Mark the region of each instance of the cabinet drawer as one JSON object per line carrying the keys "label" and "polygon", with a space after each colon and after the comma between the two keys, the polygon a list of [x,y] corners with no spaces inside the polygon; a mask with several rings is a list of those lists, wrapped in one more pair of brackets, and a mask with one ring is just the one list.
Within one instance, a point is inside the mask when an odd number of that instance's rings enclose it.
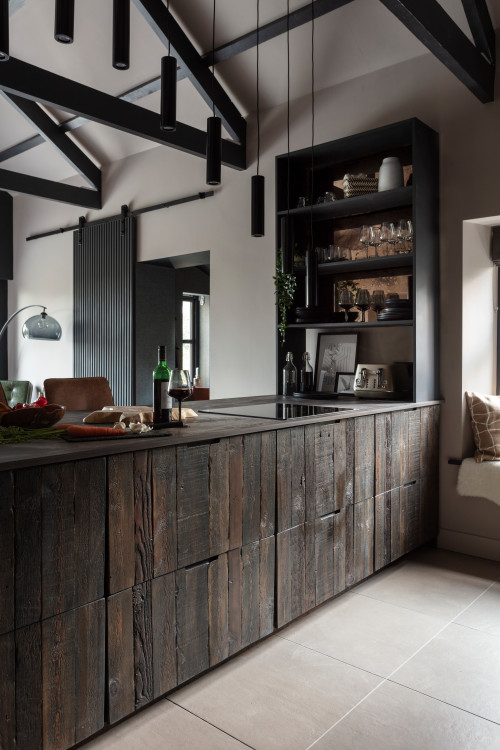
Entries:
{"label": "cabinet drawer", "polygon": [[[104,457],[2,473],[0,516],[0,546],[2,557],[0,616],[0,632],[14,627],[19,628],[95,601],[104,596],[106,494],[106,462]],[[16,562],[14,567],[14,548],[16,552]]]}
{"label": "cabinet drawer", "polygon": [[[411,551],[434,536],[436,529],[430,528],[428,520],[430,512],[421,494],[421,486],[419,482],[415,481],[375,497],[375,570],[377,570]],[[436,508],[432,502],[432,509]]]}
{"label": "cabinet drawer", "polygon": [[276,564],[277,586],[276,619],[277,627],[281,627],[313,608],[316,602],[314,522],[308,522],[279,533],[276,537]]}
{"label": "cabinet drawer", "polygon": [[371,575],[374,571],[374,499],[373,497],[357,503],[353,507],[353,559],[352,578],[349,583],[354,584]]}
{"label": "cabinet drawer", "polygon": [[374,496],[375,466],[375,424],[373,415],[364,417],[358,417],[354,419],[354,502],[358,503]]}
{"label": "cabinet drawer", "polygon": [[354,478],[354,420],[349,419],[325,424],[323,423],[306,427],[305,432],[306,476],[306,520],[312,520],[337,511],[353,502]]}
{"label": "cabinet drawer", "polygon": [[352,533],[353,508],[351,504],[350,506],[315,520],[315,570],[316,574],[315,585],[315,604],[318,605],[347,589],[349,579],[352,574]]}
{"label": "cabinet drawer", "polygon": [[2,687],[0,691],[0,707],[2,718],[0,730],[0,746],[7,749],[31,750],[42,747],[46,750],[65,750],[97,733],[104,725],[105,663],[105,602],[101,600],[0,636],[0,661],[2,665]]}
{"label": "cabinet drawer", "polygon": [[421,422],[421,409],[413,409],[406,411],[400,411],[376,415],[375,420],[375,450],[376,456],[375,479],[375,494],[377,495],[420,479]]}

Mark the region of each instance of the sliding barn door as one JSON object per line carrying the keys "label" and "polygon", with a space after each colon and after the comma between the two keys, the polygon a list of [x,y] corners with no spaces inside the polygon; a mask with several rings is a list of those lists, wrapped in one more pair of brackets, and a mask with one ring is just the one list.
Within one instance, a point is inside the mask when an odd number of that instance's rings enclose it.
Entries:
{"label": "sliding barn door", "polygon": [[74,234],[74,377],[105,376],[110,384],[115,404],[125,405],[134,403],[135,388],[134,335],[134,280],[136,252],[135,233],[135,218],[117,218],[102,223],[86,225]]}

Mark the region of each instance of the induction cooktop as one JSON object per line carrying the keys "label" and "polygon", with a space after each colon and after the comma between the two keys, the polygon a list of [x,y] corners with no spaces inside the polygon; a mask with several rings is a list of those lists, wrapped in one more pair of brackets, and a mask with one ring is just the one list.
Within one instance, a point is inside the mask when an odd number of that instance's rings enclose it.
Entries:
{"label": "induction cooktop", "polygon": [[320,406],[289,403],[280,403],[267,402],[263,403],[251,404],[230,407],[208,408],[200,409],[199,412],[207,413],[220,414],[243,417],[248,417],[281,420],[325,415],[348,410],[352,410],[348,407]]}

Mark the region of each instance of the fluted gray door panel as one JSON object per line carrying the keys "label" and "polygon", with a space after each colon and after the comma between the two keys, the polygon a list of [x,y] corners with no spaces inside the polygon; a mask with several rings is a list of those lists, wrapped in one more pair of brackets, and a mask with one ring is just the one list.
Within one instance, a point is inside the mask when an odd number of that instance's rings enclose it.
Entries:
{"label": "fluted gray door panel", "polygon": [[135,391],[134,374],[134,282],[136,251],[135,230],[135,218],[127,217],[124,223],[126,233],[122,234],[122,218],[118,218],[99,224],[87,225],[74,233],[74,377],[103,376],[108,378],[116,405],[133,404]]}

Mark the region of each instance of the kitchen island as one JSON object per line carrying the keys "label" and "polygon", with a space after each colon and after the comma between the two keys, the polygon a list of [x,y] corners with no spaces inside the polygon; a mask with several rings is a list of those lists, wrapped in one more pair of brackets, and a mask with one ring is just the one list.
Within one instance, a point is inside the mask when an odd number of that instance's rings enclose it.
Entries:
{"label": "kitchen island", "polygon": [[[172,429],[172,435],[75,443],[42,441],[2,447],[0,455],[0,546],[2,553],[0,619],[1,706],[0,744],[2,748],[69,748],[211,668],[318,605],[344,591],[423,543],[434,540],[437,530],[438,403],[377,402],[343,398],[331,403],[343,411],[282,421],[201,413],[184,429]],[[194,410],[275,401],[276,397],[189,404]],[[81,415],[72,414],[67,421],[80,421]]]}

